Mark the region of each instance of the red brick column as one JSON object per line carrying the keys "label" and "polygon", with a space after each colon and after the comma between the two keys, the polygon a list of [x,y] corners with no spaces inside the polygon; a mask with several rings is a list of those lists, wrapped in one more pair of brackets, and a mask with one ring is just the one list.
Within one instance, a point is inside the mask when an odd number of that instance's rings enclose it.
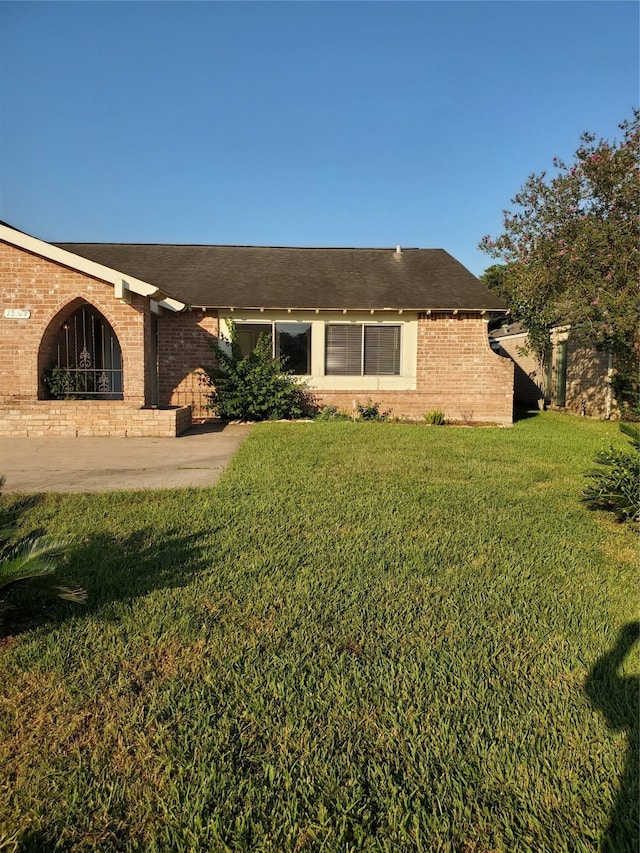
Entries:
{"label": "red brick column", "polygon": [[219,330],[219,321],[217,311],[188,310],[179,314],[165,313],[159,317],[158,328],[159,393],[160,405],[192,405],[194,416],[211,415],[203,408],[206,404],[206,387],[200,383],[199,374],[203,367],[212,366],[215,362],[215,353],[210,344],[218,340]]}

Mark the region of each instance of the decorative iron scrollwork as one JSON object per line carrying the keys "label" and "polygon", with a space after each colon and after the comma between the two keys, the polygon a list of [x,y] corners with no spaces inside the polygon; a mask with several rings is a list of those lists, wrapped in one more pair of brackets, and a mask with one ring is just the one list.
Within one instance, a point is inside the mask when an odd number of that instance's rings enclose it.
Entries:
{"label": "decorative iron scrollwork", "polygon": [[112,399],[123,399],[123,377],[122,354],[116,335],[104,317],[92,306],[84,305],[69,316],[61,326],[55,343],[56,359],[50,371],[55,380],[55,389],[51,380],[46,384],[54,398],[77,399],[103,398]]}

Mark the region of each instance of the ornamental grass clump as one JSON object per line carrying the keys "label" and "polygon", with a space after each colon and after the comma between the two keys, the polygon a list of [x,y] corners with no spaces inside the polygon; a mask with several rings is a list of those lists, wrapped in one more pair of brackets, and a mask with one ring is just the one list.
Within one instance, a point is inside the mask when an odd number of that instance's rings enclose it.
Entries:
{"label": "ornamental grass clump", "polygon": [[443,412],[439,410],[435,410],[425,413],[424,418],[427,423],[431,425],[437,426],[446,424],[446,420]]}
{"label": "ornamental grass clump", "polygon": [[582,499],[594,509],[601,509],[613,512],[620,522],[640,522],[640,430],[637,424],[622,422],[619,429],[630,438],[629,448],[621,450],[612,447],[597,454],[594,460],[601,468],[589,470],[585,475],[593,481],[583,492]]}

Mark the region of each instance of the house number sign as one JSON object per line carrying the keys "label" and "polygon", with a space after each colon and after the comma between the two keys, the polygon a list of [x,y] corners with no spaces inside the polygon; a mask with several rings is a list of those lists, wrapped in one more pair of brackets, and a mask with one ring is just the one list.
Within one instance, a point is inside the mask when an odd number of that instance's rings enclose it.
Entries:
{"label": "house number sign", "polygon": [[29,309],[6,308],[4,311],[4,319],[29,319],[31,313]]}

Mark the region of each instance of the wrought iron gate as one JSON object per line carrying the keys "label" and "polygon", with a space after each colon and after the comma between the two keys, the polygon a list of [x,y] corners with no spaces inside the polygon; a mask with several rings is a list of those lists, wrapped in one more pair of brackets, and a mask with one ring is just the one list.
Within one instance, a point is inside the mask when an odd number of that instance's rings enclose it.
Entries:
{"label": "wrought iron gate", "polygon": [[55,341],[56,363],[45,375],[45,383],[53,397],[72,399],[123,399],[123,373],[121,349],[115,333],[110,325],[98,310],[88,305],[77,309],[61,326]]}

